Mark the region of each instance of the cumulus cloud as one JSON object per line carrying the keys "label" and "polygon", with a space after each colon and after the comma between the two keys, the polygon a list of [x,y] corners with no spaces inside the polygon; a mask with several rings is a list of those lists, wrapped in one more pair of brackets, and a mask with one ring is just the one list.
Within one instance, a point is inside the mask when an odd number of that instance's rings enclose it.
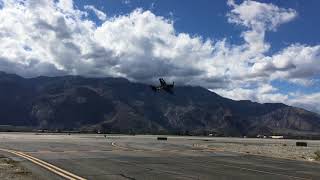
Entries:
{"label": "cumulus cloud", "polygon": [[[260,102],[283,102],[303,106],[296,101],[303,101],[304,94],[298,94],[294,96],[279,93],[277,88],[271,85],[272,80],[281,80],[305,86],[311,85],[316,81],[319,74],[319,65],[320,45],[312,46],[297,44],[292,44],[280,51],[270,55],[266,55],[270,47],[269,43],[265,41],[265,34],[270,31],[276,31],[278,26],[293,20],[298,15],[295,10],[282,8],[269,4],[247,0],[238,5],[233,1],[227,1],[231,11],[227,14],[228,22],[244,27],[241,36],[245,43],[238,45],[229,44],[227,39],[216,40],[206,39],[200,36],[192,36],[186,33],[180,33],[176,32],[173,21],[157,15],[147,10],[137,9],[128,14],[107,18],[106,14],[91,5],[86,5],[82,11],[75,7],[72,0],[49,1],[43,0],[30,0],[24,1],[2,0],[0,12],[0,70],[15,73],[29,77],[44,75],[54,76],[68,74],[90,76],[103,76],[124,77],[134,81],[145,82],[150,82],[160,77],[164,77],[182,84],[200,85],[213,90],[224,96],[239,99],[249,99]],[[91,10],[102,23],[97,24],[87,16]],[[309,101],[304,104],[311,104],[316,102]],[[304,106],[310,109],[310,105]]]}
{"label": "cumulus cloud", "polygon": [[291,9],[280,8],[272,4],[261,3],[259,2],[246,0],[241,5],[236,4],[233,0],[229,0],[227,4],[233,8],[228,15],[228,21],[234,23],[242,25],[248,27],[252,29],[260,29],[264,30],[266,29],[271,30],[275,30],[280,24],[291,21],[292,19],[296,17],[297,13],[295,10]]}
{"label": "cumulus cloud", "polygon": [[233,8],[228,15],[228,22],[244,26],[248,28],[248,30],[243,32],[242,36],[248,44],[252,51],[256,53],[261,52],[261,53],[265,52],[269,49],[270,45],[264,42],[265,33],[267,30],[271,30],[275,31],[277,27],[281,24],[288,22],[295,18],[298,14],[292,9],[288,9],[280,8],[272,4],[267,4],[254,1],[244,1],[242,4],[238,5],[232,0],[229,0],[227,4]]}
{"label": "cumulus cloud", "polygon": [[247,99],[251,100],[255,102],[276,102],[287,103],[289,99],[289,95],[282,94],[277,92],[277,88],[274,87],[269,84],[265,84],[255,88],[235,88],[230,90],[222,89],[217,89],[214,91],[223,96],[231,98],[235,100],[247,100]]}

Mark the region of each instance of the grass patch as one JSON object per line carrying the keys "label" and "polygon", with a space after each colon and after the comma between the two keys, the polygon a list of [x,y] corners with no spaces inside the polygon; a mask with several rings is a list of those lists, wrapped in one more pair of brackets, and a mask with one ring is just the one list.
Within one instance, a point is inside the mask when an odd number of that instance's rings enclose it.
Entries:
{"label": "grass patch", "polygon": [[320,150],[319,150],[315,152],[314,151],[315,157],[316,155],[315,160],[318,160],[319,162],[320,158]]}

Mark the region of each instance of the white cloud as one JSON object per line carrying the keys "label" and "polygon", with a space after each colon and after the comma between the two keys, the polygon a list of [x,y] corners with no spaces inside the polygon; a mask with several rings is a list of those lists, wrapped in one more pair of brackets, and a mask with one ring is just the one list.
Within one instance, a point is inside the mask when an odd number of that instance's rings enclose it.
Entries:
{"label": "white cloud", "polygon": [[63,11],[68,12],[72,12],[73,10],[73,0],[59,0],[57,4],[57,7],[61,8]]}
{"label": "white cloud", "polygon": [[228,21],[234,23],[242,25],[252,29],[269,30],[275,30],[280,24],[285,23],[290,21],[297,16],[297,12],[295,10],[291,9],[280,8],[272,4],[261,3],[254,1],[246,0],[238,6],[233,0],[229,0],[228,3],[233,9],[231,11],[228,15]]}
{"label": "white cloud", "polygon": [[284,103],[288,101],[289,100],[289,96],[285,94],[277,93],[277,89],[273,87],[269,84],[265,84],[255,88],[235,88],[230,90],[222,89],[217,89],[214,91],[222,96],[231,98],[237,100],[247,100],[247,99],[251,100],[255,102],[279,102]]}
{"label": "white cloud", "polygon": [[298,93],[293,95],[295,97],[288,101],[288,103],[294,106],[302,107],[303,108],[316,112],[320,112],[320,100],[319,102],[320,96],[320,92],[315,92],[317,93],[306,94],[302,94]]}
{"label": "white cloud", "polygon": [[122,3],[126,5],[128,5],[132,2],[129,0],[122,0]]}
{"label": "white cloud", "polygon": [[316,77],[319,73],[319,63],[320,45],[312,46],[297,44],[293,44],[272,55],[265,55],[271,45],[265,41],[265,34],[269,31],[275,31],[279,25],[291,21],[297,16],[297,12],[291,9],[280,8],[274,5],[252,1],[244,1],[240,5],[228,0],[231,9],[227,16],[229,22],[245,27],[241,35],[245,43],[238,45],[229,44],[227,39],[214,41],[197,36],[192,36],[186,33],[177,33],[172,20],[156,15],[151,12],[138,9],[128,14],[105,18],[105,14],[91,5],[84,6],[85,10],[92,10],[102,22],[101,26],[87,18],[87,12],[77,9],[71,0],[50,1],[40,0],[31,0],[21,3],[11,0],[4,0],[2,9],[0,9],[0,69],[26,76],[73,74],[88,76],[119,76],[142,82],[149,82],[161,76],[181,84],[201,85],[214,90],[225,96],[237,99],[249,99],[260,102],[283,102],[291,104],[298,104],[292,100],[300,98],[304,94],[293,96],[279,93],[277,88],[271,86],[271,80],[279,80],[306,85],[311,85],[317,81]]}
{"label": "white cloud", "polygon": [[298,14],[292,9],[288,9],[280,8],[272,4],[267,4],[254,1],[250,1],[246,0],[238,6],[233,0],[229,0],[227,4],[233,8],[229,14],[228,12],[228,20],[229,22],[244,26],[248,28],[248,30],[243,32],[242,35],[244,39],[248,44],[248,48],[250,48],[253,53],[264,53],[269,49],[270,45],[264,42],[265,33],[267,30],[271,30],[275,31],[277,27],[281,24],[288,22],[295,18]]}
{"label": "white cloud", "polygon": [[288,69],[285,71],[279,72],[274,75],[274,78],[279,78],[294,79],[300,79],[302,80],[306,78],[311,78],[316,75],[320,73],[320,45],[314,46],[308,46],[304,45],[294,44],[285,49],[279,53],[273,56],[272,61],[276,69]]}
{"label": "white cloud", "polygon": [[235,100],[251,100],[255,102],[266,103],[266,102],[277,103],[284,103],[288,105],[294,106],[306,109],[315,112],[320,112],[320,92],[305,94],[297,92],[285,94],[280,93],[279,94],[275,88],[269,85],[263,85],[262,87],[256,88],[251,89],[237,88],[231,90],[219,89],[214,90],[214,93],[215,92],[222,96],[234,99]]}
{"label": "white cloud", "polygon": [[107,17],[105,13],[97,9],[92,5],[86,5],[85,4],[84,9],[88,10],[92,10],[95,14],[101,21],[105,21]]}

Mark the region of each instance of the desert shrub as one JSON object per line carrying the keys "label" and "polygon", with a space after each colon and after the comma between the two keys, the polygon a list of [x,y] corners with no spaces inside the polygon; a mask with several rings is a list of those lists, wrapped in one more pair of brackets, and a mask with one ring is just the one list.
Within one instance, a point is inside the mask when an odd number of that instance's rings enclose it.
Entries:
{"label": "desert shrub", "polygon": [[316,160],[320,160],[320,150],[319,150],[315,152],[314,153],[316,157],[315,158]]}
{"label": "desert shrub", "polygon": [[300,146],[307,147],[307,142],[296,142],[296,146]]}

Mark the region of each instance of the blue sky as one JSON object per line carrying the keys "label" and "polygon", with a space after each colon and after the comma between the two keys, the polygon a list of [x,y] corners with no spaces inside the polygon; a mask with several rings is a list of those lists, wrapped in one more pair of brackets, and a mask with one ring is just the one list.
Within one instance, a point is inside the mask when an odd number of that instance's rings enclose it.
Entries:
{"label": "blue sky", "polygon": [[[179,32],[185,32],[194,35],[199,35],[205,38],[217,39],[226,38],[226,36],[231,43],[239,43],[243,41],[239,36],[241,32],[241,28],[229,23],[228,23],[226,15],[230,9],[225,0],[200,0],[196,2],[193,0],[184,0],[183,2],[178,0],[107,0],[83,0],[79,1],[75,1],[76,6],[81,7],[89,4],[93,5],[102,11],[106,13],[109,17],[127,14],[138,8],[151,11],[156,15],[165,17],[174,20],[175,29]],[[319,9],[320,5],[320,1],[316,0],[308,0],[306,3],[301,0],[292,0],[288,1],[278,0],[265,0],[259,2],[271,3],[284,8],[290,8],[295,9],[298,13],[297,18],[292,22],[285,24],[278,28],[276,33],[272,32],[269,32],[266,37],[266,41],[272,43],[272,47],[271,52],[278,51],[292,43],[298,43],[315,45],[320,43],[320,36],[316,36],[320,29],[320,24],[317,17],[320,17],[320,13]],[[96,23],[102,23],[93,16],[92,18],[96,20]]]}
{"label": "blue sky", "polygon": [[68,74],[95,77],[123,77],[135,82],[154,83],[160,76],[181,85],[200,85],[223,96],[237,100],[246,99],[262,103],[269,102],[282,102],[287,104],[305,108],[320,113],[320,35],[319,8],[320,1],[314,0],[303,1],[299,0],[282,1],[220,0],[110,0],[83,0],[79,1],[65,0],[0,0],[0,19],[2,23],[0,27],[0,70],[18,74],[27,77],[33,77],[41,75],[56,76]]}

